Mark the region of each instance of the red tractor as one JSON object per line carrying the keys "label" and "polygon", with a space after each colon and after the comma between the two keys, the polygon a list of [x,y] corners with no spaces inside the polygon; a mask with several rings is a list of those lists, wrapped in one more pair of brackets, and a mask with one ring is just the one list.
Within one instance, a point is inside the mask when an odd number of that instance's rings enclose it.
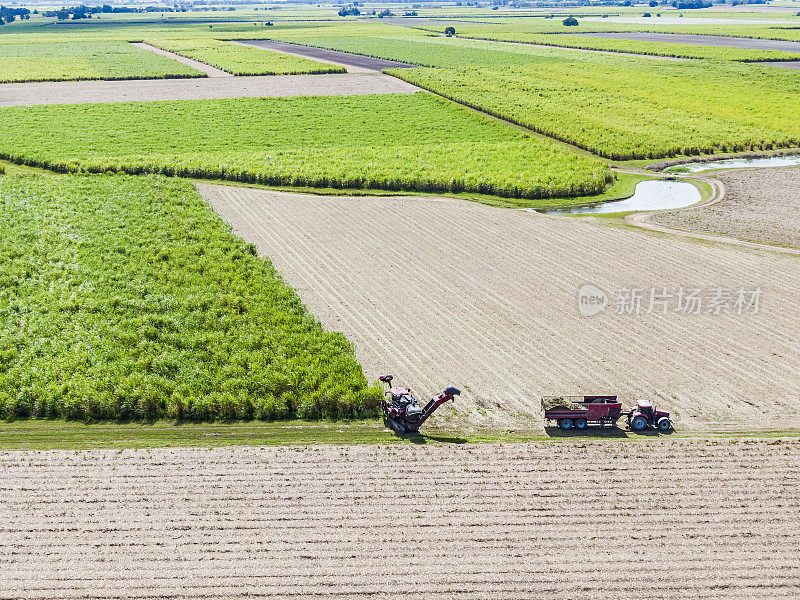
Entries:
{"label": "red tractor", "polygon": [[617,396],[605,395],[593,395],[591,396],[571,396],[543,397],[541,401],[544,416],[547,421],[554,422],[564,431],[573,429],[581,431],[591,425],[608,426],[615,426],[618,420],[625,414],[628,426],[633,432],[641,432],[649,428],[655,428],[664,433],[672,431],[673,423],[667,411],[657,410],[649,400],[639,400],[635,406],[626,412],[622,412],[622,405]]}
{"label": "red tractor", "polygon": [[655,428],[662,432],[669,432],[674,427],[668,411],[658,410],[650,400],[638,400],[636,406],[631,409],[627,414],[627,422],[630,429],[636,432],[641,432],[648,428]]}
{"label": "red tractor", "polygon": [[460,395],[460,389],[450,386],[429,400],[425,407],[421,408],[409,388],[391,386],[393,375],[385,375],[378,378],[390,388],[385,393],[385,397],[381,403],[385,424],[397,433],[403,434],[411,432],[417,432],[419,428],[438,407],[448,401],[455,401],[455,396]]}

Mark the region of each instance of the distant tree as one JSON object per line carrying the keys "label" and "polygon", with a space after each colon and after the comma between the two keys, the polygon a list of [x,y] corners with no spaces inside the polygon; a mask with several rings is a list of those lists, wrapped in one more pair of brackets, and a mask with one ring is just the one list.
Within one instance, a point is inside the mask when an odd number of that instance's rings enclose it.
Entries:
{"label": "distant tree", "polygon": [[649,5],[651,7],[656,7],[658,4],[657,0],[650,0]]}
{"label": "distant tree", "polygon": [[4,25],[5,23],[2,18],[1,20],[0,18],[0,26]]}
{"label": "distant tree", "polygon": [[645,19],[646,18],[652,17],[651,13],[647,12],[642,15]]}
{"label": "distant tree", "polygon": [[391,10],[386,9],[377,14],[378,18],[391,17],[395,16],[395,14],[390,11]]}
{"label": "distant tree", "polygon": [[579,23],[577,19],[573,17],[568,17],[561,22],[565,26],[575,26],[579,25]]}
{"label": "distant tree", "polygon": [[445,28],[444,32],[447,37],[450,37],[456,35],[456,32],[454,27],[450,26]]}

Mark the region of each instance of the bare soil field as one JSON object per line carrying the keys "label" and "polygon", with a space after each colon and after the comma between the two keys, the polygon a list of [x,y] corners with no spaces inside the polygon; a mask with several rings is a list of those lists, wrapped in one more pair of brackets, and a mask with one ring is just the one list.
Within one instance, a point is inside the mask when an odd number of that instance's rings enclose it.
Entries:
{"label": "bare soil field", "polygon": [[800,592],[800,442],[794,441],[654,441],[646,443],[564,443],[407,446],[335,446],[0,453],[0,599],[227,598],[443,598],[544,599],[751,599],[797,598]]}
{"label": "bare soil field", "polygon": [[800,167],[744,169],[717,172],[716,177],[724,182],[728,192],[723,200],[712,205],[656,214],[650,218],[653,222],[684,230],[707,232],[763,242],[800,247]]}
{"label": "bare soil field", "polygon": [[[547,216],[446,198],[402,197],[317,197],[238,187],[198,184],[198,189],[238,234],[257,245],[327,328],[342,331],[355,345],[357,355],[370,379],[389,371],[424,396],[453,383],[462,389],[462,398],[433,417],[442,426],[526,424],[541,428],[540,395],[617,393],[627,402],[643,396],[672,411],[681,430],[795,428],[800,420],[800,346],[800,305],[795,301],[800,279],[796,256],[698,242],[611,226],[594,219]],[[716,289],[741,290],[762,290],[757,313],[708,313]],[[605,291],[609,306],[592,318],[580,315],[577,293],[587,283]],[[703,314],[678,313],[678,293],[700,288]],[[626,300],[626,289],[643,298],[640,307]],[[666,292],[674,298],[650,305],[650,299]]]}
{"label": "bare soil field", "polygon": [[255,47],[304,57],[367,71],[380,72],[384,69],[393,68],[409,68],[418,66],[386,59],[382,59],[344,52],[325,49],[274,40],[240,40],[238,43]]}
{"label": "bare soil field", "polygon": [[312,95],[345,95],[407,93],[419,91],[415,86],[390,76],[375,74],[346,73],[340,74],[292,75],[150,80],[96,81],[25,83],[0,84],[0,106],[6,106],[141,101],[209,99],[251,97],[282,97]]}
{"label": "bare soil field", "polygon": [[784,68],[796,70],[800,70],[800,61],[774,61],[770,62],[765,62],[757,63],[766,66],[775,66],[780,68]]}
{"label": "bare soil field", "polygon": [[[649,41],[736,48],[747,49],[770,50],[789,52],[795,53],[800,52],[800,42],[750,38],[746,38],[711,35],[663,33],[645,32],[631,32],[605,33],[599,32],[597,33],[578,33],[572,34],[585,37],[596,37],[614,39],[624,39],[640,41]],[[692,19],[692,24],[696,21],[702,19]]]}
{"label": "bare soil field", "polygon": [[202,62],[176,54],[172,52],[166,51],[143,42],[134,42],[133,45],[170,58],[197,70],[206,73],[208,77],[214,78],[223,77],[233,77],[232,74]]}

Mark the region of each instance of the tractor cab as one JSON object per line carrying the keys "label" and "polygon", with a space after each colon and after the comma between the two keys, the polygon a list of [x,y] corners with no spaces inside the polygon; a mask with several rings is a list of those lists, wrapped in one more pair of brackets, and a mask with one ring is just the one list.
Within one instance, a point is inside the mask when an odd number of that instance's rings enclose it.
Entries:
{"label": "tractor cab", "polygon": [[673,424],[668,411],[658,410],[650,400],[641,399],[637,401],[636,406],[628,412],[628,425],[633,431],[640,432],[646,429],[654,427],[662,432],[668,432],[672,430]]}
{"label": "tractor cab", "polygon": [[641,399],[637,401],[637,408],[638,412],[645,416],[649,422],[653,422],[654,406],[651,401],[645,399]]}

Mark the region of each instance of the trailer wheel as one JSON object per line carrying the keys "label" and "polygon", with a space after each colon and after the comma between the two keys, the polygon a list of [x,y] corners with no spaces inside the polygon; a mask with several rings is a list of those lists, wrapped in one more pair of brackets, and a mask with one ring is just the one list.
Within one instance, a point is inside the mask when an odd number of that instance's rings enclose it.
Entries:
{"label": "trailer wheel", "polygon": [[566,431],[569,430],[573,427],[573,423],[572,419],[567,418],[563,418],[559,420],[559,426],[562,430]]}
{"label": "trailer wheel", "polygon": [[586,419],[582,418],[579,418],[574,421],[574,425],[577,430],[583,430],[587,427],[587,423]]}
{"label": "trailer wheel", "polygon": [[657,424],[659,431],[664,432],[669,432],[672,428],[672,424],[669,418],[665,417],[662,417]]}
{"label": "trailer wheel", "polygon": [[635,416],[631,421],[630,426],[632,430],[636,432],[640,432],[644,430],[647,426],[647,420],[642,416]]}

